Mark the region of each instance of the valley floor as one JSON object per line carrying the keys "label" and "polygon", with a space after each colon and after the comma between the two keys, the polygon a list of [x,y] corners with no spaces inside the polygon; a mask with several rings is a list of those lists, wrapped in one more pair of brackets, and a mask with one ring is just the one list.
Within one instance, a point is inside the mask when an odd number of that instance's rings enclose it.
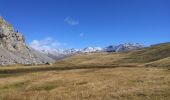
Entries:
{"label": "valley floor", "polygon": [[[28,72],[16,73],[18,72],[9,74],[8,71],[10,70],[17,70],[17,67],[1,67],[0,72],[0,100],[170,100],[170,70],[161,68],[133,67],[124,67],[106,68],[102,68],[72,69],[68,70],[40,71],[35,71],[27,73]],[[35,67],[30,67],[29,70]]]}

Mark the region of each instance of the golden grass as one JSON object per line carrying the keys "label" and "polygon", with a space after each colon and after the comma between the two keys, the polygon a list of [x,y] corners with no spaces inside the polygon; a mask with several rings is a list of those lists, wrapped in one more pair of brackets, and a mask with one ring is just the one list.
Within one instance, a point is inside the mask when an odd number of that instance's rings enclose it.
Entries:
{"label": "golden grass", "polygon": [[115,62],[127,57],[128,57],[128,53],[88,53],[84,54],[80,54],[70,57],[67,58],[63,60],[57,62],[55,65],[64,66],[62,65],[66,66],[64,65],[73,66],[81,66],[86,65],[91,66],[95,65],[96,67],[96,65],[101,66],[103,65],[108,66],[113,65],[117,64],[116,65],[120,65],[120,63],[118,64],[115,63]]}
{"label": "golden grass", "polygon": [[116,62],[121,63],[135,63],[133,62],[140,63],[148,63],[159,60],[169,57],[170,57],[170,43],[164,43],[162,44],[161,44],[153,46],[146,48],[140,50],[132,51],[128,53],[129,55],[123,59],[122,59]]}
{"label": "golden grass", "polygon": [[160,67],[165,67],[170,68],[170,57],[169,57],[155,61],[145,64],[147,66]]}
{"label": "golden grass", "polygon": [[169,44],[162,44],[150,48],[146,48],[141,50],[137,50],[132,52],[110,53],[100,53],[80,54],[67,58],[63,60],[59,61],[52,65],[42,65],[32,66],[18,65],[12,66],[0,67],[0,100],[170,100],[170,59]]}
{"label": "golden grass", "polygon": [[88,69],[79,69],[60,71],[52,71],[40,72],[28,73],[16,75],[5,77],[0,77],[0,99],[5,100],[80,100],[84,99],[91,100],[129,100],[170,100],[170,74],[169,70],[165,69],[138,67],[126,68],[128,67],[118,67],[116,68],[110,68],[100,69],[96,68]]}
{"label": "golden grass", "polygon": [[89,65],[87,66],[96,65],[100,65],[107,66],[114,65],[118,66],[123,65],[142,66],[146,65],[147,66],[161,67],[165,67],[170,68],[170,58],[169,60],[170,54],[170,43],[165,43],[161,44],[153,46],[146,48],[141,49],[127,52],[113,53],[98,53],[82,54],[76,55],[68,58],[61,61],[57,62],[57,65],[61,65],[61,66],[66,64],[70,66],[71,65],[76,66],[74,65],[80,66]]}

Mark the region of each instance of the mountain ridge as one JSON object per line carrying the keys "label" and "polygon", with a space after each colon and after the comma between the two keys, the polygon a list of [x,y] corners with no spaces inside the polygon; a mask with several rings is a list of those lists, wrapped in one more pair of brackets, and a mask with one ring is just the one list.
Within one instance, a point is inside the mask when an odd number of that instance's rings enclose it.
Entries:
{"label": "mountain ridge", "polygon": [[104,52],[85,54],[80,54],[72,56],[57,62],[56,64],[61,65],[62,65],[64,64],[72,66],[70,65],[85,66],[94,66],[92,65],[99,66],[113,66],[117,67],[122,66],[132,67],[139,66],[151,67],[168,68],[170,68],[170,43],[160,43],[162,44],[147,47],[136,50],[123,52]]}
{"label": "mountain ridge", "polygon": [[120,44],[115,46],[111,45],[104,48],[98,47],[88,47],[81,49],[73,49],[75,48],[69,49],[62,49],[46,50],[41,50],[39,51],[54,59],[58,59],[57,60],[61,58],[61,59],[75,54],[88,53],[104,52],[117,52],[130,51],[140,49],[144,47],[144,46],[138,43],[123,43],[125,44]]}

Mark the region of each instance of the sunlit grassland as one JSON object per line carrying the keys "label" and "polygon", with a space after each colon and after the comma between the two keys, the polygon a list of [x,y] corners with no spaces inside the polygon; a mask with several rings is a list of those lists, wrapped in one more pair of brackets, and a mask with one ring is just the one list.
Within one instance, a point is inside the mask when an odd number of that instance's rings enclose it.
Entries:
{"label": "sunlit grassland", "polygon": [[[169,51],[162,45],[160,50],[160,46],[156,47],[149,48],[152,52],[147,51],[147,49],[137,50],[132,52],[110,53],[100,53],[80,54],[72,56],[62,60],[50,65],[46,65],[28,66],[20,65],[4,66],[0,67],[0,100],[170,100],[170,72]],[[162,55],[160,57],[159,53]],[[169,43],[168,46],[169,49]]]}
{"label": "sunlit grassland", "polygon": [[5,100],[80,100],[84,99],[91,100],[111,100],[115,99],[122,100],[161,100],[170,100],[170,71],[167,69],[159,68],[133,67],[117,67],[115,68],[95,68],[81,69],[63,70],[45,71],[41,71],[25,73],[17,73],[4,77],[0,77],[0,99]]}

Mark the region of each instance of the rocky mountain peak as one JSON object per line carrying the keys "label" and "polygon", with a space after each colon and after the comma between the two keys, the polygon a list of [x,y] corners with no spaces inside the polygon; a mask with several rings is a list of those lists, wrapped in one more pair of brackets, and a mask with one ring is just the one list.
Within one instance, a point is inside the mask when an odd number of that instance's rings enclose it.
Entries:
{"label": "rocky mountain peak", "polygon": [[14,51],[20,50],[25,46],[25,42],[24,37],[21,33],[15,31],[13,27],[1,17],[0,18],[0,46],[1,48],[5,48],[9,50]]}
{"label": "rocky mountain peak", "polygon": [[45,55],[31,48],[26,45],[25,40],[23,35],[17,31],[15,31],[11,24],[10,24],[1,17],[0,18],[0,64],[2,65],[19,64],[44,64],[42,63],[52,62],[53,60]]}

